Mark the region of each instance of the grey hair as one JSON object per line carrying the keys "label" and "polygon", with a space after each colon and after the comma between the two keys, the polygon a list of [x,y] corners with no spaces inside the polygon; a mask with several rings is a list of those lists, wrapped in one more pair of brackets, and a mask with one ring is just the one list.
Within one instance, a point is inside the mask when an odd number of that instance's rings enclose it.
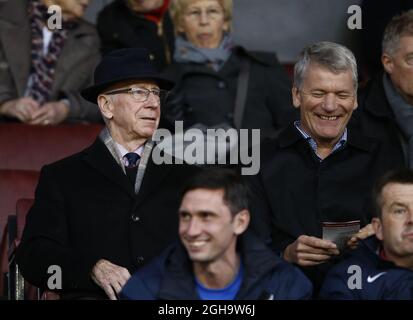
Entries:
{"label": "grey hair", "polygon": [[294,86],[299,89],[301,89],[308,66],[312,63],[317,64],[326,68],[334,73],[339,73],[344,71],[351,70],[354,90],[357,93],[358,83],[358,78],[357,63],[353,53],[349,49],[342,45],[331,42],[318,42],[305,47],[302,51],[297,62],[294,67]]}
{"label": "grey hair", "polygon": [[413,9],[403,13],[399,15],[394,16],[387,25],[384,32],[382,43],[382,52],[387,54],[391,56],[396,52],[399,47],[399,41],[402,36],[413,36]]}
{"label": "grey hair", "polygon": [[[113,103],[115,103],[117,98],[116,95],[106,95],[107,98]],[[102,118],[104,122],[105,125],[108,126],[109,126],[109,120],[104,116],[102,112],[101,111]],[[102,94],[98,94],[101,95],[105,95],[105,93],[100,93]]]}

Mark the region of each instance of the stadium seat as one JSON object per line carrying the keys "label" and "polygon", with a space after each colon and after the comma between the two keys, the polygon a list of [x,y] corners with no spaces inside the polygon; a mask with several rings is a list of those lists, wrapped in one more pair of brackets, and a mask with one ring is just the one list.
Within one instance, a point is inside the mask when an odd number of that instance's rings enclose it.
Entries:
{"label": "stadium seat", "polygon": [[[38,288],[32,285],[23,279],[14,260],[15,251],[20,243],[22,238],[24,228],[28,212],[33,204],[34,200],[32,199],[17,199],[16,208],[15,223],[12,224],[15,230],[9,227],[8,229],[10,242],[10,246],[8,252],[8,272],[13,273],[9,275],[8,298],[13,300],[17,299],[36,300],[40,300],[40,294]],[[12,219],[9,219],[9,225],[10,223]]]}
{"label": "stadium seat", "polygon": [[34,198],[34,192],[38,181],[39,175],[38,171],[18,170],[4,170],[0,169],[0,237],[1,241],[0,246],[0,296],[4,296],[4,284],[6,280],[4,277],[8,270],[8,254],[10,239],[15,237],[17,220],[16,213],[16,204],[18,199],[23,198]]}
{"label": "stadium seat", "polygon": [[39,175],[38,171],[18,170],[4,170],[0,169],[0,233],[4,228],[9,215],[15,214],[17,200],[21,198],[34,198],[34,192],[38,181]]}
{"label": "stadium seat", "polygon": [[12,300],[56,300],[61,299],[57,293],[47,290],[42,293],[38,288],[26,281],[21,274],[14,260],[15,252],[21,241],[26,220],[26,217],[30,209],[34,202],[34,199],[19,199],[16,204],[16,208],[15,223],[10,223],[13,219],[8,220],[9,224],[15,228],[14,231],[10,226],[8,229],[10,246],[8,250],[8,269],[5,271],[10,273],[8,278],[9,282],[8,291],[8,298]]}
{"label": "stadium seat", "polygon": [[103,126],[99,124],[80,124],[49,126],[37,126],[15,123],[0,124],[0,143],[1,147],[0,160],[0,169],[8,169],[31,170],[39,171],[43,165],[53,162],[80,151],[93,143]]}
{"label": "stadium seat", "polygon": [[22,238],[24,228],[27,214],[34,202],[34,199],[18,199],[17,203],[16,204],[16,239],[19,243]]}

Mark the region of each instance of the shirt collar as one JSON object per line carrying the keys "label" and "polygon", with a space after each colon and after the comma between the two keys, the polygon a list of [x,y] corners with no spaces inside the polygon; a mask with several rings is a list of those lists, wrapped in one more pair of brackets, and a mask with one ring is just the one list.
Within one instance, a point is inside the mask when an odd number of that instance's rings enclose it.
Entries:
{"label": "shirt collar", "polygon": [[[320,161],[322,160],[317,153],[317,144],[315,140],[303,129],[302,130],[301,122],[298,120],[294,122],[294,125],[303,137],[309,144],[312,149],[317,156]],[[342,135],[339,140],[334,146],[332,152],[333,153],[335,152],[344,146],[348,139],[348,137],[347,128],[346,127]]]}
{"label": "shirt collar", "polygon": [[[121,156],[122,159],[128,152],[129,154],[129,151],[121,145],[119,143],[115,142],[115,144]],[[145,144],[143,144],[133,151],[131,152],[137,153],[141,158]]]}

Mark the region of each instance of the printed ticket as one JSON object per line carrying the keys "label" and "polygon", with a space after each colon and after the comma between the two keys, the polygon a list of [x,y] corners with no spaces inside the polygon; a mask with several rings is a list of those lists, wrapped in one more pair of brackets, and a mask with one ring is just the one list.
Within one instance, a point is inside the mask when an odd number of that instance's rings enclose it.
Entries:
{"label": "printed ticket", "polygon": [[322,222],[323,232],[323,239],[330,240],[335,243],[340,251],[344,249],[348,240],[356,233],[360,230],[360,220],[353,220],[355,221],[341,222]]}

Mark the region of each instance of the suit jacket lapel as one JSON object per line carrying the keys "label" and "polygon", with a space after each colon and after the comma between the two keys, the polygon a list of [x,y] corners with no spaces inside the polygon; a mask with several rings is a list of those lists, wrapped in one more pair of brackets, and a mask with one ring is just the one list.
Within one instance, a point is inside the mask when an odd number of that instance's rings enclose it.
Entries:
{"label": "suit jacket lapel", "polygon": [[26,87],[30,69],[31,38],[29,22],[27,16],[27,2],[20,0],[18,1],[9,1],[4,5],[3,12],[7,14],[7,16],[0,16],[0,33],[1,41],[6,58],[9,63],[9,66],[16,85],[18,95],[22,96]]}
{"label": "suit jacket lapel", "polygon": [[128,178],[124,173],[121,168],[102,141],[98,137],[94,143],[89,149],[85,150],[85,154],[84,158],[87,163],[92,167],[98,171],[107,178],[116,184],[123,189],[133,197],[136,197],[133,187]]}
{"label": "suit jacket lapel", "polygon": [[[66,81],[67,76],[76,66],[78,64],[88,58],[89,50],[89,44],[82,41],[82,38],[89,35],[94,35],[90,31],[85,28],[81,23],[77,28],[68,31],[68,36],[63,47],[60,55],[56,65],[55,78],[53,88],[53,92],[58,92],[57,88],[62,88],[62,84]],[[80,50],[79,48],[83,46]]]}
{"label": "suit jacket lapel", "polygon": [[94,143],[89,149],[85,150],[85,161],[91,166],[127,192],[133,197],[136,198],[135,208],[139,206],[146,197],[160,185],[167,175],[172,169],[173,165],[157,165],[152,161],[152,157],[150,155],[148,162],[143,178],[141,187],[138,194],[134,194],[134,188],[122,170],[100,138],[97,138]]}
{"label": "suit jacket lapel", "polygon": [[147,167],[145,171],[140,189],[137,195],[137,200],[135,204],[135,208],[140,205],[141,202],[154,190],[160,185],[171,169],[172,169],[173,165],[167,165],[165,164],[161,165],[157,165],[152,161],[152,157],[150,156]]}

